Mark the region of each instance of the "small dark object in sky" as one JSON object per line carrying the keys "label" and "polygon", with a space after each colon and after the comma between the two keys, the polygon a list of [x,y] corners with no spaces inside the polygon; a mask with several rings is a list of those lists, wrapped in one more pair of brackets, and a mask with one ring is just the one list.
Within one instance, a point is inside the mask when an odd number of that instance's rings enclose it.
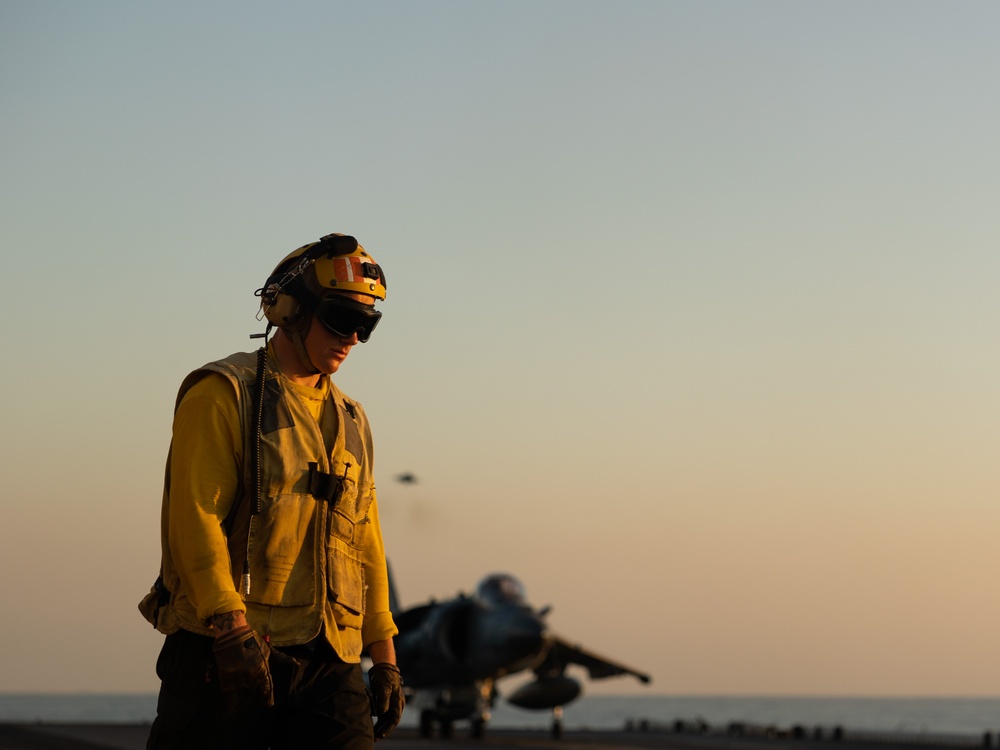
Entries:
{"label": "small dark object in sky", "polygon": [[408,484],[413,484],[417,483],[417,479],[415,475],[411,473],[402,473],[404,474],[397,475],[396,479],[401,483]]}

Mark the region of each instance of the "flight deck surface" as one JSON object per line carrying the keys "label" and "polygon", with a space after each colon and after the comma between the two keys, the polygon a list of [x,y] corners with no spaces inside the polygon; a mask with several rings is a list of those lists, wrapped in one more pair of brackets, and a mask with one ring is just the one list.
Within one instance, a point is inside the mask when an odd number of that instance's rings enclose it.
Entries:
{"label": "flight deck surface", "polygon": [[[623,750],[627,748],[661,748],[665,750],[926,750],[989,747],[984,741],[971,737],[962,740],[928,737],[917,740],[861,739],[811,739],[748,737],[735,737],[724,734],[689,734],[658,730],[642,731],[566,731],[560,739],[554,739],[548,732],[533,730],[488,729],[484,738],[475,740],[457,730],[452,738],[421,738],[415,729],[402,728],[377,744],[377,750],[473,750],[477,748],[537,750]],[[140,750],[144,749],[149,726],[139,724],[76,724],[41,723],[37,724],[0,724],[0,750]]]}

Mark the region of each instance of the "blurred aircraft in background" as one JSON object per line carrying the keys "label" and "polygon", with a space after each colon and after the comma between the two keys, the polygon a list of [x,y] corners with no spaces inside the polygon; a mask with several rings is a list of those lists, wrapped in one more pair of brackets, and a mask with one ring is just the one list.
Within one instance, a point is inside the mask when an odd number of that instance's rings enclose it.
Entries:
{"label": "blurred aircraft in background", "polygon": [[582,649],[549,632],[544,621],[550,607],[534,610],[526,601],[523,585],[509,574],[492,574],[482,580],[471,597],[461,594],[447,601],[428,603],[400,612],[393,587],[391,606],[399,633],[393,640],[410,710],[419,710],[421,735],[429,738],[437,722],[443,736],[451,736],[453,721],[470,720],[472,736],[481,737],[498,694],[496,683],[500,678],[531,669],[536,679],[521,686],[505,699],[518,708],[553,710],[553,733],[557,738],[562,732],[562,707],[581,695],[581,683],[565,674],[567,666],[574,663],[587,669],[591,680],[620,675],[631,675],[648,684],[650,676]]}

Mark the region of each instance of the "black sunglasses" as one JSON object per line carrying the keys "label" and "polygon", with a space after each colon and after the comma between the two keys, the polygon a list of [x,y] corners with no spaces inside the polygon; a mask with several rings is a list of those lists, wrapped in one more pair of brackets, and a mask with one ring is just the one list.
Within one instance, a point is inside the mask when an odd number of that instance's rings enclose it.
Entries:
{"label": "black sunglasses", "polygon": [[314,315],[327,330],[338,336],[349,338],[352,334],[357,333],[359,342],[367,342],[381,317],[381,313],[370,306],[340,294],[330,294],[323,298],[315,310]]}

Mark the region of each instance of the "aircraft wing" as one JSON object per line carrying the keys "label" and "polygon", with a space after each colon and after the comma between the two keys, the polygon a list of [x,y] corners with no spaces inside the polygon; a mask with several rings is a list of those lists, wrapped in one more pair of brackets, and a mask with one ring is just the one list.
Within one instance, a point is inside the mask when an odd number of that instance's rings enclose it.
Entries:
{"label": "aircraft wing", "polygon": [[572,644],[556,636],[551,636],[551,645],[543,661],[535,668],[535,672],[541,676],[545,674],[560,674],[570,664],[577,664],[587,669],[591,679],[601,679],[614,676],[625,675],[633,676],[645,683],[652,681],[649,675],[620,664],[588,651],[577,645]]}

